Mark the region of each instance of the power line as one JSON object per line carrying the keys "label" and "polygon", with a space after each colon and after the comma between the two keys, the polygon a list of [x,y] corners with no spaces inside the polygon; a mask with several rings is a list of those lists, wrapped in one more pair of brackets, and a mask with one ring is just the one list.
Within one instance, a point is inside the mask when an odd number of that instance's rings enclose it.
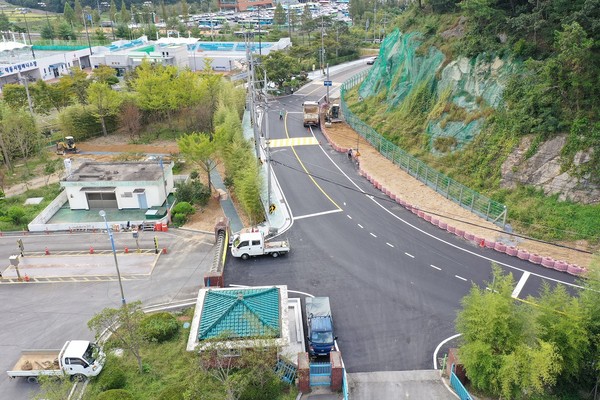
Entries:
{"label": "power line", "polygon": [[[365,194],[358,189],[336,182],[324,177],[310,173],[275,160],[270,160],[272,162],[300,173],[325,182],[362,194]],[[425,209],[421,208],[418,209],[429,214],[483,229],[493,232],[507,234],[504,230],[490,228],[476,223],[453,217],[447,214],[442,214]],[[560,244],[546,241],[515,233],[510,233],[510,235],[524,239],[561,248],[575,251],[587,254],[593,254],[592,252],[575,248]],[[380,200],[390,203],[397,204],[396,201],[384,196],[376,195],[368,195]]]}

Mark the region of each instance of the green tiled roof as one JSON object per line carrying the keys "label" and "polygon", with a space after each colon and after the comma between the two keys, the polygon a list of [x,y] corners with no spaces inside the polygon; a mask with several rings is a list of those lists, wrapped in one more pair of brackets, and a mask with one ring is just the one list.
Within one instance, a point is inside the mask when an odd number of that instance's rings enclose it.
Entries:
{"label": "green tiled roof", "polygon": [[208,290],[205,297],[198,335],[198,340],[203,340],[218,337],[235,338],[276,337],[280,336],[280,329],[279,288],[274,287],[263,289]]}

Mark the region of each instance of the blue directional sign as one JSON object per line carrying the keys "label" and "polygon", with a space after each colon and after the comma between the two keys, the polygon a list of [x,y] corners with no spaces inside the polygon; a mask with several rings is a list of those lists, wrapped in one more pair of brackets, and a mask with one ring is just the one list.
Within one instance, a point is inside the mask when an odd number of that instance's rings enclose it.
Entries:
{"label": "blue directional sign", "polygon": [[332,86],[332,81],[330,80],[324,80],[324,86]]}

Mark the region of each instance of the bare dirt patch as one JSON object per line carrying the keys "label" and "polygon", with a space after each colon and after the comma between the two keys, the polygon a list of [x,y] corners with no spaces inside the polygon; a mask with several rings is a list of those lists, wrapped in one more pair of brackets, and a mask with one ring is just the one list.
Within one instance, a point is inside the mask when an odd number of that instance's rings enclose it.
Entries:
{"label": "bare dirt patch", "polygon": [[[583,253],[549,244],[523,239],[501,232],[497,226],[473,214],[434,191],[424,184],[410,176],[384,157],[345,123],[337,123],[329,127],[323,128],[332,143],[346,152],[348,148],[359,149],[360,155],[360,167],[366,173],[372,176],[386,188],[408,203],[430,213],[445,216],[447,218],[439,218],[449,224],[478,236],[497,241],[501,239],[506,243],[510,243],[534,253],[577,264],[581,266],[589,266],[593,257],[589,254]],[[559,244],[581,249],[585,245],[585,241]]]}

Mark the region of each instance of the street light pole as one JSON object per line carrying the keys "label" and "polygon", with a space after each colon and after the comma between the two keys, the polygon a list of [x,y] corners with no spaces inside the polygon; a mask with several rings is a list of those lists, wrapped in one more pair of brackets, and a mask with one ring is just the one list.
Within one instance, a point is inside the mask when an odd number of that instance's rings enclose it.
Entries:
{"label": "street light pole", "polygon": [[126,304],[122,283],[117,257],[114,241],[113,234],[109,228],[108,223],[106,217],[106,212],[100,209],[99,214],[103,219],[105,223],[105,226],[111,242],[112,250],[119,283],[122,303],[122,306],[125,306]]}

